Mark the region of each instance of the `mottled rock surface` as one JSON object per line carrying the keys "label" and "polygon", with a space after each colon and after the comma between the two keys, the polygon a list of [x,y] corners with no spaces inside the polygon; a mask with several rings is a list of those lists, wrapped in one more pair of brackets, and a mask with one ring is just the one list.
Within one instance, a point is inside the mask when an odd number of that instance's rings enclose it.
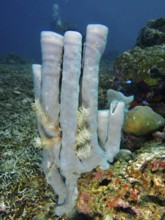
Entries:
{"label": "mottled rock surface", "polygon": [[136,106],[136,107],[129,111],[126,116],[125,119],[123,129],[126,133],[130,133],[136,135],[146,135],[158,129],[165,124],[165,119],[160,115],[153,111],[150,107],[146,106]]}
{"label": "mottled rock surface", "polygon": [[136,46],[140,46],[142,48],[151,46],[156,45],[160,45],[165,43],[165,17],[161,17],[163,18],[153,19],[155,20],[149,20],[147,24],[140,30],[139,35],[136,42]]}

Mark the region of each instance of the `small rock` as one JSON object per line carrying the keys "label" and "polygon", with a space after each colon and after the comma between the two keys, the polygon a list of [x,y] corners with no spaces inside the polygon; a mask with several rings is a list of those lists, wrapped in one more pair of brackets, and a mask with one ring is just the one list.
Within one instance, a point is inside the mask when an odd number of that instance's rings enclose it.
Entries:
{"label": "small rock", "polygon": [[126,116],[125,119],[123,127],[124,132],[140,136],[142,135],[146,135],[158,129],[165,124],[165,119],[160,115],[153,111],[150,107],[146,106],[136,106],[136,107],[129,111]]}

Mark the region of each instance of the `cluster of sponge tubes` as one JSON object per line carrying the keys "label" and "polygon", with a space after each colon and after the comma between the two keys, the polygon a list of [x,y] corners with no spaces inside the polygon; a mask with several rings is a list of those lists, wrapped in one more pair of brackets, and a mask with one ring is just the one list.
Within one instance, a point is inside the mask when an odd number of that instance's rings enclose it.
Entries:
{"label": "cluster of sponge tubes", "polygon": [[[78,194],[77,185],[77,180],[83,172],[89,172],[98,166],[103,169],[109,168],[109,162],[112,162],[120,147],[121,131],[123,123],[125,103],[122,101],[112,101],[109,110],[98,110],[98,81],[99,63],[106,45],[108,30],[107,26],[96,24],[87,25],[86,41],[82,47],[82,37],[80,33],[75,31],[68,31],[62,36],[54,32],[44,31],[41,34],[42,66],[34,63],[32,67],[33,71],[36,104],[37,120],[41,141],[45,146],[43,149],[43,169],[49,184],[53,187],[54,191],[58,196],[58,204],[54,212],[59,216],[70,213],[74,208]],[[77,139],[78,119],[77,114],[80,106],[82,106],[81,114],[84,114],[86,118],[83,119],[86,124],[86,130],[88,130],[90,135],[86,135],[88,146],[79,146],[78,149],[76,143]],[[89,113],[82,113],[85,111]],[[83,138],[83,131],[81,137]],[[81,139],[79,144],[81,145]]]}

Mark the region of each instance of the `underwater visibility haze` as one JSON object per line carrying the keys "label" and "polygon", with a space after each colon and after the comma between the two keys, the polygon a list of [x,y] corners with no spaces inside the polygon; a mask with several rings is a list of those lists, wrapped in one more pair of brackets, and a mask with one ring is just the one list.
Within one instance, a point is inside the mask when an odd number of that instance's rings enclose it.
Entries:
{"label": "underwater visibility haze", "polygon": [[0,131],[0,220],[92,220],[165,220],[165,215],[165,9],[165,0],[0,0]]}
{"label": "underwater visibility haze", "polygon": [[134,46],[138,31],[151,19],[155,19],[164,16],[164,12],[165,2],[162,0],[133,0],[135,1],[127,0],[124,1],[120,0],[49,0],[27,0],[13,0],[15,1],[7,0],[0,0],[0,21],[1,33],[0,37],[1,47],[0,55],[2,56],[10,52],[22,55],[26,58],[33,58],[38,61],[40,60],[40,47],[39,40],[41,30],[51,30],[51,24],[53,21],[53,5],[56,4],[59,8],[58,16],[60,17],[61,22],[75,28],[85,34],[87,24],[98,23],[106,25],[109,29],[110,33],[109,33],[107,50],[118,54]]}

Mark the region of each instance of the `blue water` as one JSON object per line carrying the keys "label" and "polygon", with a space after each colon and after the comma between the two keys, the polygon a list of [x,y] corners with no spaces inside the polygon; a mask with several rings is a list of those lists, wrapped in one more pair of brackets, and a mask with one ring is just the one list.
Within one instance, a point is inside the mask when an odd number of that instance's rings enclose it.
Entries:
{"label": "blue water", "polygon": [[74,26],[84,34],[86,26],[90,23],[101,23],[107,25],[110,31],[108,40],[107,51],[114,51],[118,53],[126,50],[134,46],[137,36],[139,30],[146,24],[149,19],[153,19],[165,16],[165,0],[55,0],[0,0],[0,57],[10,52],[13,52],[26,58],[34,59],[36,62],[40,62],[40,32],[43,30],[50,30],[53,19],[53,4],[57,4],[59,8],[59,16],[62,22],[67,22]]}

